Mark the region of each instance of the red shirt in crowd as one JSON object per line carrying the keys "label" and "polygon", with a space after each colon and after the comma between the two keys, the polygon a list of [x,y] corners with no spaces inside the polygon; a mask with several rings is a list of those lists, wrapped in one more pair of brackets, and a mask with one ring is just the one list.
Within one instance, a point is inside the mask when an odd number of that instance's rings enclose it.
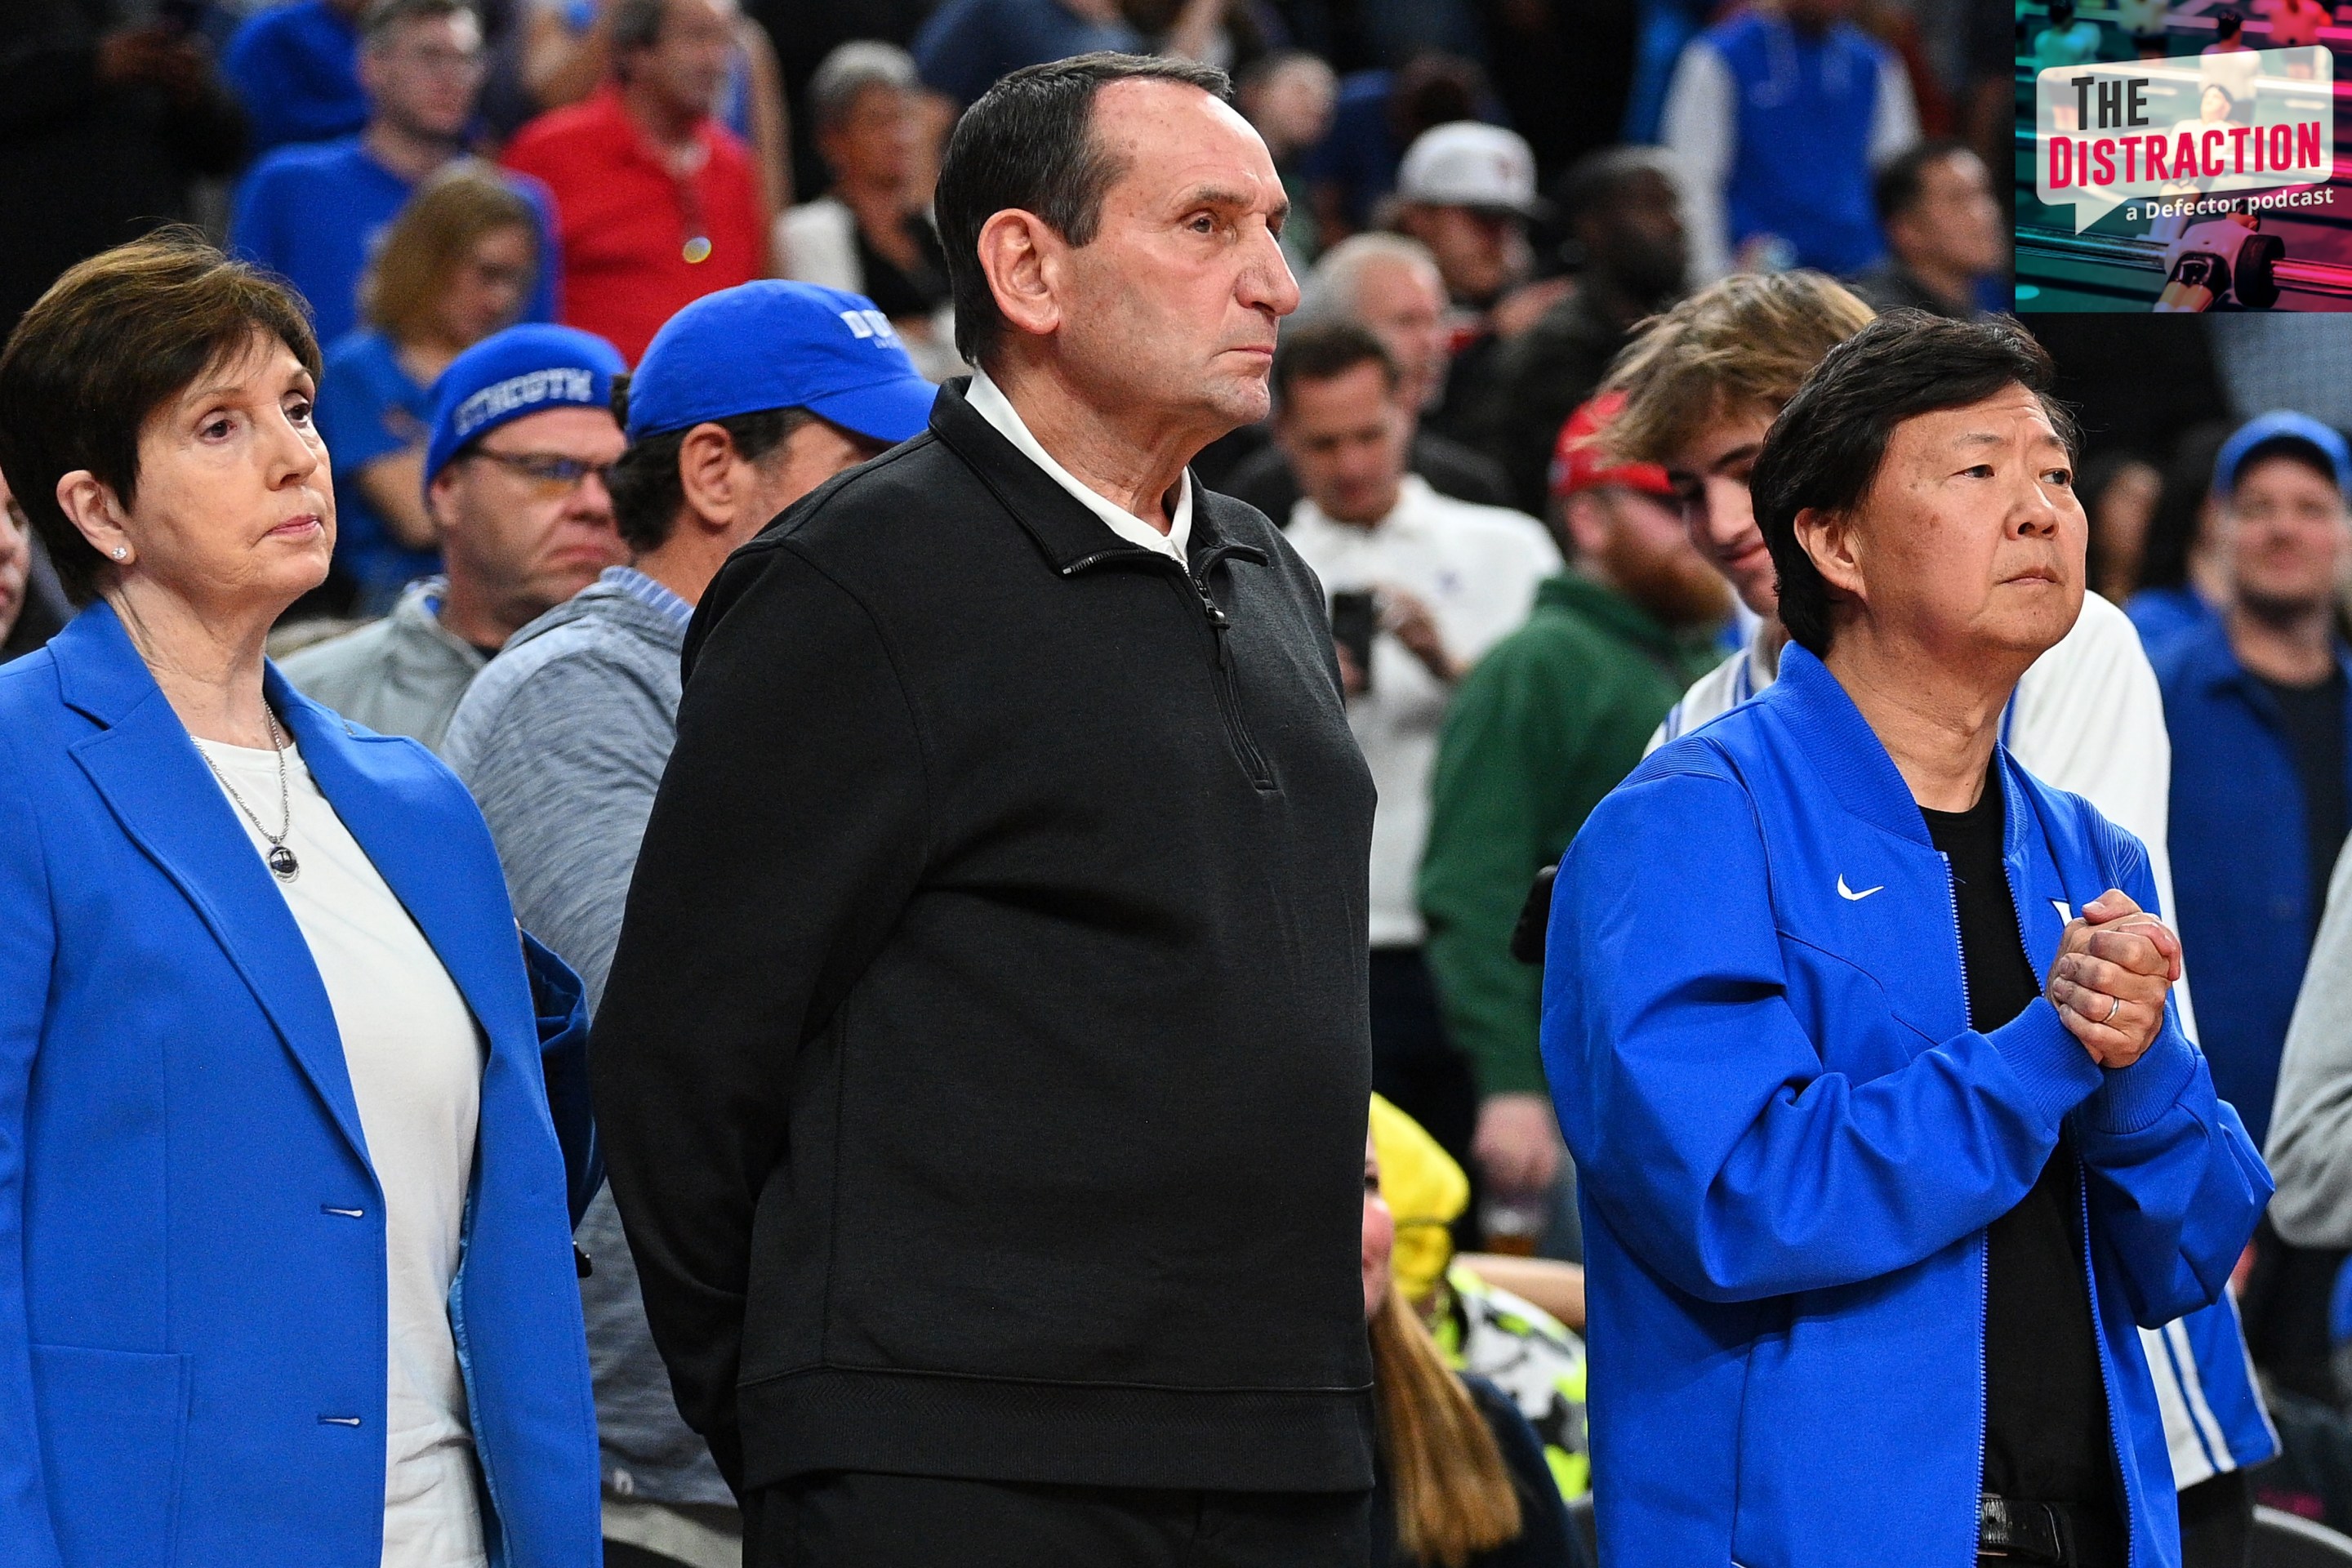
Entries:
{"label": "red shirt in crowd", "polygon": [[541,180],[554,194],[562,265],[561,320],[609,339],[634,366],[661,324],[696,298],[766,275],[766,243],[757,177],[747,145],[723,126],[706,117],[695,133],[704,153],[698,171],[676,177],[625,110],[618,86],[608,82],[587,100],[536,118],[519,132],[503,154],[507,165]]}

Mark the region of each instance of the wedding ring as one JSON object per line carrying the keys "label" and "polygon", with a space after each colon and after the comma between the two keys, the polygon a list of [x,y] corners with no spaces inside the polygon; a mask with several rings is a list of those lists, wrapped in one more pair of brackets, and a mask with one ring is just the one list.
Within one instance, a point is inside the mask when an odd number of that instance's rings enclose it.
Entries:
{"label": "wedding ring", "polygon": [[2111,1005],[2109,1013],[2100,1021],[2103,1025],[2111,1024],[2120,1009],[2120,997],[2111,997]]}

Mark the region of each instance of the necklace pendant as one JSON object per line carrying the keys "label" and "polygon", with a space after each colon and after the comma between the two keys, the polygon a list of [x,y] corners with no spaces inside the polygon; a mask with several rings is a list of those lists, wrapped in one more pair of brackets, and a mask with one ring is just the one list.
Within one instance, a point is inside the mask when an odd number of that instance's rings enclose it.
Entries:
{"label": "necklace pendant", "polygon": [[289,882],[294,880],[299,873],[299,863],[293,852],[282,844],[272,846],[266,857],[267,864],[273,874],[282,881]]}

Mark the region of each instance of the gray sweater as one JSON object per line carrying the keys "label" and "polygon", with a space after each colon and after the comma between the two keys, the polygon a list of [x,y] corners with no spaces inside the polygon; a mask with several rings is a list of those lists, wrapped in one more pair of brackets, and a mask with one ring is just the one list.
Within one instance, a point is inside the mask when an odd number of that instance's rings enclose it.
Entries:
{"label": "gray sweater", "polygon": [[[688,607],[631,570],[614,567],[582,593],[524,627],[473,682],[450,721],[442,753],[478,800],[493,835],[520,923],[562,957],[583,977],[592,1013],[602,998],[643,831],[675,738]],[[682,1423],[644,1315],[637,1278],[609,1191],[599,1193],[578,1229],[579,1243],[593,1260],[593,1272],[582,1285],[607,1491],[664,1503],[732,1505],[733,1498],[701,1439]]]}
{"label": "gray sweater", "polygon": [[380,733],[411,736],[446,758],[445,731],[462,696],[485,662],[485,655],[441,626],[438,611],[446,579],[436,577],[412,584],[386,616],[354,630],[301,649],[280,662],[281,674],[304,695]]}
{"label": "gray sweater", "polygon": [[2352,849],[2339,855],[2333,873],[2324,917],[2310,954],[2284,1050],[2265,1155],[2278,1186],[2267,1212],[2280,1236],[2291,1244],[2309,1247],[2352,1247]]}

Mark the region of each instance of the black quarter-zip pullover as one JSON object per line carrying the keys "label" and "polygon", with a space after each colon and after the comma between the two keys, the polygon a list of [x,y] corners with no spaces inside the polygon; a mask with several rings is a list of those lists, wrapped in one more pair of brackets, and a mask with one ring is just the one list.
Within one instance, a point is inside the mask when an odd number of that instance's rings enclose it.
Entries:
{"label": "black quarter-zip pullover", "polygon": [[702,601],[688,645],[678,741],[649,825],[594,1042],[601,1127],[652,1325],[682,1404],[739,1488],[828,1468],[1082,1484],[1280,1491],[1352,1490],[1370,1485],[1369,1372],[1358,1264],[1366,1096],[1367,887],[1372,789],[1343,710],[1320,584],[1263,515],[1198,489],[1186,563],[1119,539],[948,387],[927,434],[816,491],[732,558]]}

